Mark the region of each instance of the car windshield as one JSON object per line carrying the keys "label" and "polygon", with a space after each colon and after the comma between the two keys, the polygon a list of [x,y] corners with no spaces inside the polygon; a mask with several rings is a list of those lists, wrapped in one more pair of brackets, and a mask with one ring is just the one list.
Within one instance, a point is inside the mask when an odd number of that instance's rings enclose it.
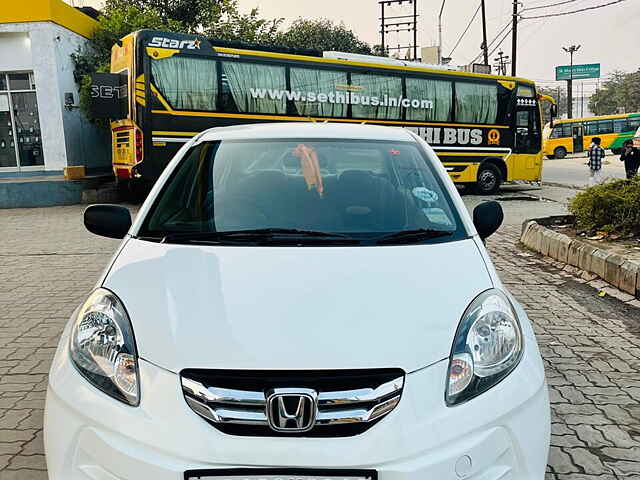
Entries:
{"label": "car windshield", "polygon": [[466,233],[446,191],[441,185],[426,154],[414,142],[390,142],[382,141],[297,139],[293,140],[271,140],[203,142],[189,150],[165,184],[149,212],[138,234],[141,238],[169,243],[205,243],[241,245],[307,245],[330,244],[341,245],[402,244],[451,241],[465,237]]}

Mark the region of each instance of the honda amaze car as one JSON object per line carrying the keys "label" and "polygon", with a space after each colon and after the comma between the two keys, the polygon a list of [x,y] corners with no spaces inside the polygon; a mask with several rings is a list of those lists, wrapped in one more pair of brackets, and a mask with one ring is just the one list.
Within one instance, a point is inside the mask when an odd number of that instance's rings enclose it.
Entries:
{"label": "honda amaze car", "polygon": [[452,182],[431,148],[414,133],[400,128],[354,125],[288,123],[217,128],[198,134],[183,146],[161,176],[132,223],[128,209],[114,205],[93,205],[85,210],[84,223],[95,234],[124,239],[93,291],[73,314],[62,335],[50,374],[45,417],[45,443],[50,480],[347,480],[544,479],[550,436],[549,403],[542,362],[527,314],[500,282],[482,241],[500,226],[503,211],[495,201],[478,205],[471,220]]}

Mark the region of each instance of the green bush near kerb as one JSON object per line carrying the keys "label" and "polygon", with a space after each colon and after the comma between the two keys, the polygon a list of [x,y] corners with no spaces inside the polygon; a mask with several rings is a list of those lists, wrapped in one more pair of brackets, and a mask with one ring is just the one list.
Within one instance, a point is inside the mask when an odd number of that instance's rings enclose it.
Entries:
{"label": "green bush near kerb", "polygon": [[570,202],[569,209],[576,219],[576,227],[580,230],[584,230],[589,232],[600,231],[625,235],[632,234],[636,235],[640,234],[640,178],[637,177],[631,180],[619,180],[601,185],[593,186],[578,194]]}

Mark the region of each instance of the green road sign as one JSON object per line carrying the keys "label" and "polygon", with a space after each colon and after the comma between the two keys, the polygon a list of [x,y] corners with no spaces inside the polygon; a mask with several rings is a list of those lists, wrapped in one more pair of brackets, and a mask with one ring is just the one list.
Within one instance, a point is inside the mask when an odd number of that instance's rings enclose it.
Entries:
{"label": "green road sign", "polygon": [[573,75],[571,75],[571,66],[568,65],[556,67],[556,80],[584,79],[591,78],[600,78],[600,63],[595,64],[573,65]]}

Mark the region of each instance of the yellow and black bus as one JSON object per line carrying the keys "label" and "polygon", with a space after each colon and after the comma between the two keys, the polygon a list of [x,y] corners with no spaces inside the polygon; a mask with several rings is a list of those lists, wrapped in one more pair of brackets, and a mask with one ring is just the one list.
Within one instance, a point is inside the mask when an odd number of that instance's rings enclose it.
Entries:
{"label": "yellow and black bus", "polygon": [[320,121],[376,124],[412,128],[433,146],[455,182],[475,186],[480,193],[496,192],[502,182],[515,180],[540,181],[542,162],[541,100],[554,101],[537,94],[534,82],[525,79],[464,72],[387,58],[354,55],[337,52],[297,52],[259,47],[236,46],[198,36],[143,30],[127,35],[112,49],[111,74],[118,81],[121,112],[111,123],[113,143],[113,170],[118,179],[155,180],[182,144],[198,133],[210,127],[273,121]]}
{"label": "yellow and black bus", "polygon": [[640,113],[619,114],[569,119],[557,120],[553,122],[553,129],[548,123],[543,130],[544,154],[551,159],[562,159],[569,153],[577,153],[586,151],[591,143],[593,137],[600,137],[602,141],[601,146],[606,149],[610,149],[615,155],[622,152],[624,142],[633,139],[635,132],[640,126]]}

